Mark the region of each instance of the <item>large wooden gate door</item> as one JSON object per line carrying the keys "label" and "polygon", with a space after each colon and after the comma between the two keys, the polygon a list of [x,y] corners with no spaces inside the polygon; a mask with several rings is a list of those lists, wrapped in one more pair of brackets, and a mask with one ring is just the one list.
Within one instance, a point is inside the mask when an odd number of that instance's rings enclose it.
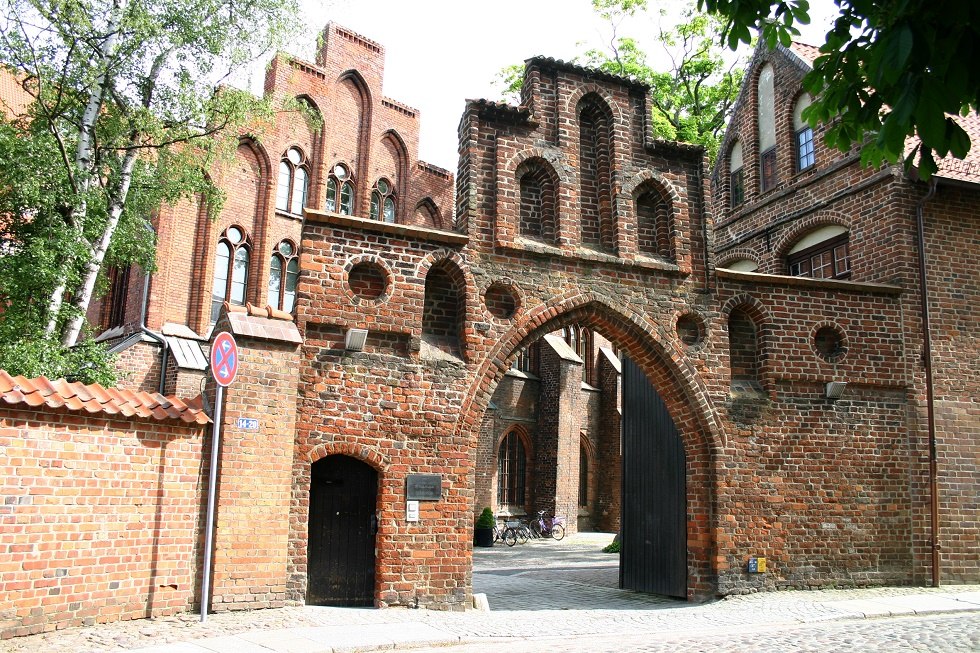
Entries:
{"label": "large wooden gate door", "polygon": [[309,511],[307,572],[308,576],[307,604],[338,606],[372,606],[374,601],[375,541],[376,530],[377,472],[367,464],[347,456],[332,454],[312,464]]}
{"label": "large wooden gate door", "polygon": [[624,358],[622,369],[622,420],[623,454],[620,580],[621,588],[683,598],[687,597],[686,468],[686,459],[682,440],[663,401],[645,375],[631,360]]}

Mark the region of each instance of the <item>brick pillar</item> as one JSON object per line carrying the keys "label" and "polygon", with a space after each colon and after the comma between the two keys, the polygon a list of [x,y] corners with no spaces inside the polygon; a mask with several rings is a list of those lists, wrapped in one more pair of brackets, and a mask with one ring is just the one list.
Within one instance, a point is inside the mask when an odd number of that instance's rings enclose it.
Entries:
{"label": "brick pillar", "polygon": [[[212,610],[216,611],[283,606],[286,596],[289,525],[300,337],[292,321],[261,316],[253,307],[253,314],[233,312],[218,321],[214,334],[227,329],[235,336],[239,351],[239,370],[235,382],[226,389],[222,423],[218,492],[216,505],[212,588]],[[252,419],[254,423],[239,424],[239,418]]]}
{"label": "brick pillar", "polygon": [[543,509],[566,518],[566,530],[570,533],[577,532],[578,490],[580,431],[581,426],[576,404],[580,400],[582,379],[581,360],[562,339],[552,335],[544,336],[540,350],[541,396],[538,420],[538,435],[535,446],[534,474],[532,484],[535,500],[534,511]]}

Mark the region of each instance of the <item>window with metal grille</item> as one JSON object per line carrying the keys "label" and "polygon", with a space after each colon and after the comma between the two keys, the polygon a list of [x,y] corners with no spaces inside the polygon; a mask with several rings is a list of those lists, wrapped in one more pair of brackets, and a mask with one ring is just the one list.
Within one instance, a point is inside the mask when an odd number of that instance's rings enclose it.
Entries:
{"label": "window with metal grille", "polygon": [[589,464],[587,448],[584,443],[580,443],[580,458],[579,481],[578,504],[581,507],[587,507],[589,496],[588,482],[589,476]]}
{"label": "window with metal grille", "polygon": [[526,455],[524,444],[520,434],[516,431],[511,431],[506,435],[501,443],[498,455],[498,482],[497,503],[501,506],[508,506],[523,507],[525,503],[525,489]]}

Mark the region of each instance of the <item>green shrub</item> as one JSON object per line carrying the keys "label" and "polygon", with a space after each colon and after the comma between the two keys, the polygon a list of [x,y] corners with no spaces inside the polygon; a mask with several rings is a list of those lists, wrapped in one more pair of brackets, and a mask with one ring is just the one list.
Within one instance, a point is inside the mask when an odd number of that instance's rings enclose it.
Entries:
{"label": "green shrub", "polygon": [[485,507],[476,522],[475,527],[478,528],[493,528],[495,524],[495,518],[490,507]]}
{"label": "green shrub", "polygon": [[620,553],[621,547],[621,542],[618,540],[616,540],[611,543],[602,549],[603,552],[608,553]]}

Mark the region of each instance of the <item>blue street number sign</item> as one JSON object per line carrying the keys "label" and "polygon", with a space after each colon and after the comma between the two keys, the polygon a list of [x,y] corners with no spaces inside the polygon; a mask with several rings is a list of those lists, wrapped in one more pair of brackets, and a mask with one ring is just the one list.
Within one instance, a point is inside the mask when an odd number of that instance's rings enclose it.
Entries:
{"label": "blue street number sign", "polygon": [[239,360],[237,346],[233,336],[227,332],[221,332],[216,337],[211,349],[210,362],[212,375],[218,385],[225,387],[229,386],[234,380],[237,374]]}

